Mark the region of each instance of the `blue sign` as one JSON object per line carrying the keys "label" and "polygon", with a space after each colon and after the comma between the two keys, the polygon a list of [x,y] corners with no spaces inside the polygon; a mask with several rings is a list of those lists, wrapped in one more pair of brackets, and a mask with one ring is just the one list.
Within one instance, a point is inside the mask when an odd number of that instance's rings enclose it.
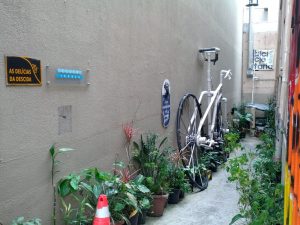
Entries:
{"label": "blue sign", "polygon": [[56,71],[55,78],[58,79],[76,80],[83,80],[84,76],[83,77],[83,72],[80,70],[75,70],[59,68]]}
{"label": "blue sign", "polygon": [[167,128],[169,124],[170,120],[170,114],[171,110],[170,103],[170,84],[169,80],[166,79],[163,84],[162,89],[162,124],[164,128]]}

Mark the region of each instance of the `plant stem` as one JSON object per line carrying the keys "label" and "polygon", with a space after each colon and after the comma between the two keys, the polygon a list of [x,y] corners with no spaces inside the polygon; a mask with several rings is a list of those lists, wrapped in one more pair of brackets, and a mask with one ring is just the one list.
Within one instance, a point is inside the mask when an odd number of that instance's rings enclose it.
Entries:
{"label": "plant stem", "polygon": [[53,209],[53,225],[56,225],[56,189],[54,183],[55,166],[55,157],[53,157],[52,160],[51,178],[51,182],[53,189],[53,207],[52,205]]}

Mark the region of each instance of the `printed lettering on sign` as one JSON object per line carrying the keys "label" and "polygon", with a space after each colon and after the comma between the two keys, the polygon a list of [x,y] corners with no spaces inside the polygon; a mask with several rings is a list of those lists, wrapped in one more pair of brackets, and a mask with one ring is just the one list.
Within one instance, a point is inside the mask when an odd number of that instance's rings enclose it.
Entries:
{"label": "printed lettering on sign", "polygon": [[38,86],[42,85],[41,74],[41,67],[40,60],[38,60],[26,57],[8,56],[5,57],[6,67],[6,79],[7,85],[16,85],[29,86],[27,85],[34,86]]}
{"label": "printed lettering on sign", "polygon": [[254,70],[258,71],[259,70],[273,70],[273,66],[274,50],[253,50],[254,68]]}

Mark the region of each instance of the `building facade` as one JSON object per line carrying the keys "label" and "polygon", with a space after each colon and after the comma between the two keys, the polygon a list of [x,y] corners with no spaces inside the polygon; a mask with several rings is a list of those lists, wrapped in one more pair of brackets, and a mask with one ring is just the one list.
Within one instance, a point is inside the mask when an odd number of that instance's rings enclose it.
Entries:
{"label": "building facade", "polygon": [[[0,103],[0,223],[8,225],[13,218],[20,216],[41,218],[44,224],[50,224],[52,204],[51,165],[49,149],[52,144],[77,149],[59,159],[64,162],[59,169],[56,180],[71,171],[78,171],[84,168],[95,166],[110,171],[116,158],[126,160],[124,144],[125,139],[122,129],[123,124],[134,121],[134,127],[138,129],[138,134],[149,131],[157,132],[169,138],[170,142],[175,144],[175,122],[177,107],[182,95],[188,91],[198,95],[206,86],[205,67],[198,59],[198,48],[217,46],[221,49],[219,62],[213,67],[215,85],[218,81],[220,69],[232,69],[233,79],[224,83],[224,95],[228,96],[229,106],[240,101],[241,95],[242,31],[242,22],[241,3],[237,0],[229,1],[207,0],[202,1],[162,0],[147,1],[133,0],[95,0],[77,1],[67,0],[47,1],[43,0],[17,1],[2,1],[0,3],[0,18],[1,22],[0,49],[0,84],[1,88]],[[8,86],[6,76],[7,60],[6,56],[26,56],[41,61],[41,80],[39,86]],[[169,79],[171,88],[171,119],[168,129],[161,126],[161,87],[164,79]],[[79,72],[84,73],[88,80],[81,85],[67,81],[62,84],[55,84],[53,75],[59,69],[64,72],[61,76],[67,71],[79,78]]]}

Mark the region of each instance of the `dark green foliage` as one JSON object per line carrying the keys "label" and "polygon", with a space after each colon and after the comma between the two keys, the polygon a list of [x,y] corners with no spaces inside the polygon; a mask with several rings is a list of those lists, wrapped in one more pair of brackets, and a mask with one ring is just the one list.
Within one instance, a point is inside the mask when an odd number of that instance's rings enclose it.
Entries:
{"label": "dark green foliage", "polygon": [[185,192],[189,192],[191,188],[186,177],[184,168],[181,167],[181,166],[171,163],[170,163],[168,167],[169,186],[171,190],[174,189],[179,189]]}
{"label": "dark green foliage", "polygon": [[100,194],[104,194],[107,195],[109,204],[109,210],[113,221],[117,221],[124,220],[128,223],[128,218],[131,211],[140,210],[138,204],[137,198],[135,196],[137,191],[146,193],[149,190],[137,181],[133,184],[122,182],[118,177],[106,172],[100,171],[96,168],[84,169],[81,173],[76,174],[72,173],[65,177],[58,182],[58,192],[62,198],[63,209],[62,210],[64,217],[65,224],[90,224],[94,216],[96,209],[97,201]]}
{"label": "dark green foliage", "polygon": [[283,223],[283,188],[280,182],[281,168],[281,163],[273,160],[275,149],[275,119],[274,106],[267,115],[268,121],[268,131],[260,136],[261,144],[257,145],[255,152],[246,152],[240,156],[230,160],[226,168],[230,175],[228,179],[233,182],[237,182],[237,188],[240,193],[240,197],[239,201],[240,207],[240,213],[233,218],[231,224],[232,224],[239,219],[246,218],[250,225],[278,225]]}
{"label": "dark green foliage", "polygon": [[23,217],[19,217],[15,219],[14,219],[11,224],[12,225],[40,225],[42,224],[40,219],[38,218],[34,218],[29,220],[25,220],[25,218]]}
{"label": "dark green foliage", "polygon": [[239,142],[239,138],[240,138],[238,133],[233,131],[230,132],[225,134],[224,137],[225,144],[224,149],[225,152],[229,154],[230,153],[236,149],[241,147],[240,143]]}
{"label": "dark green foliage", "polygon": [[157,194],[161,194],[167,192],[169,187],[168,174],[168,164],[169,162],[167,158],[169,154],[173,149],[169,146],[164,144],[168,138],[165,138],[160,141],[158,135],[151,133],[146,136],[146,140],[145,141],[141,135],[140,145],[134,141],[133,144],[134,150],[132,159],[133,159],[140,169],[142,175],[145,176],[145,184],[153,193]]}
{"label": "dark green foliage", "polygon": [[246,112],[246,107],[245,103],[240,103],[242,104],[238,107],[234,107],[233,112],[233,117],[232,128],[231,130],[239,134],[240,136],[240,138],[244,138],[246,133],[246,131],[250,129],[250,124],[253,119],[253,117],[251,113]]}

